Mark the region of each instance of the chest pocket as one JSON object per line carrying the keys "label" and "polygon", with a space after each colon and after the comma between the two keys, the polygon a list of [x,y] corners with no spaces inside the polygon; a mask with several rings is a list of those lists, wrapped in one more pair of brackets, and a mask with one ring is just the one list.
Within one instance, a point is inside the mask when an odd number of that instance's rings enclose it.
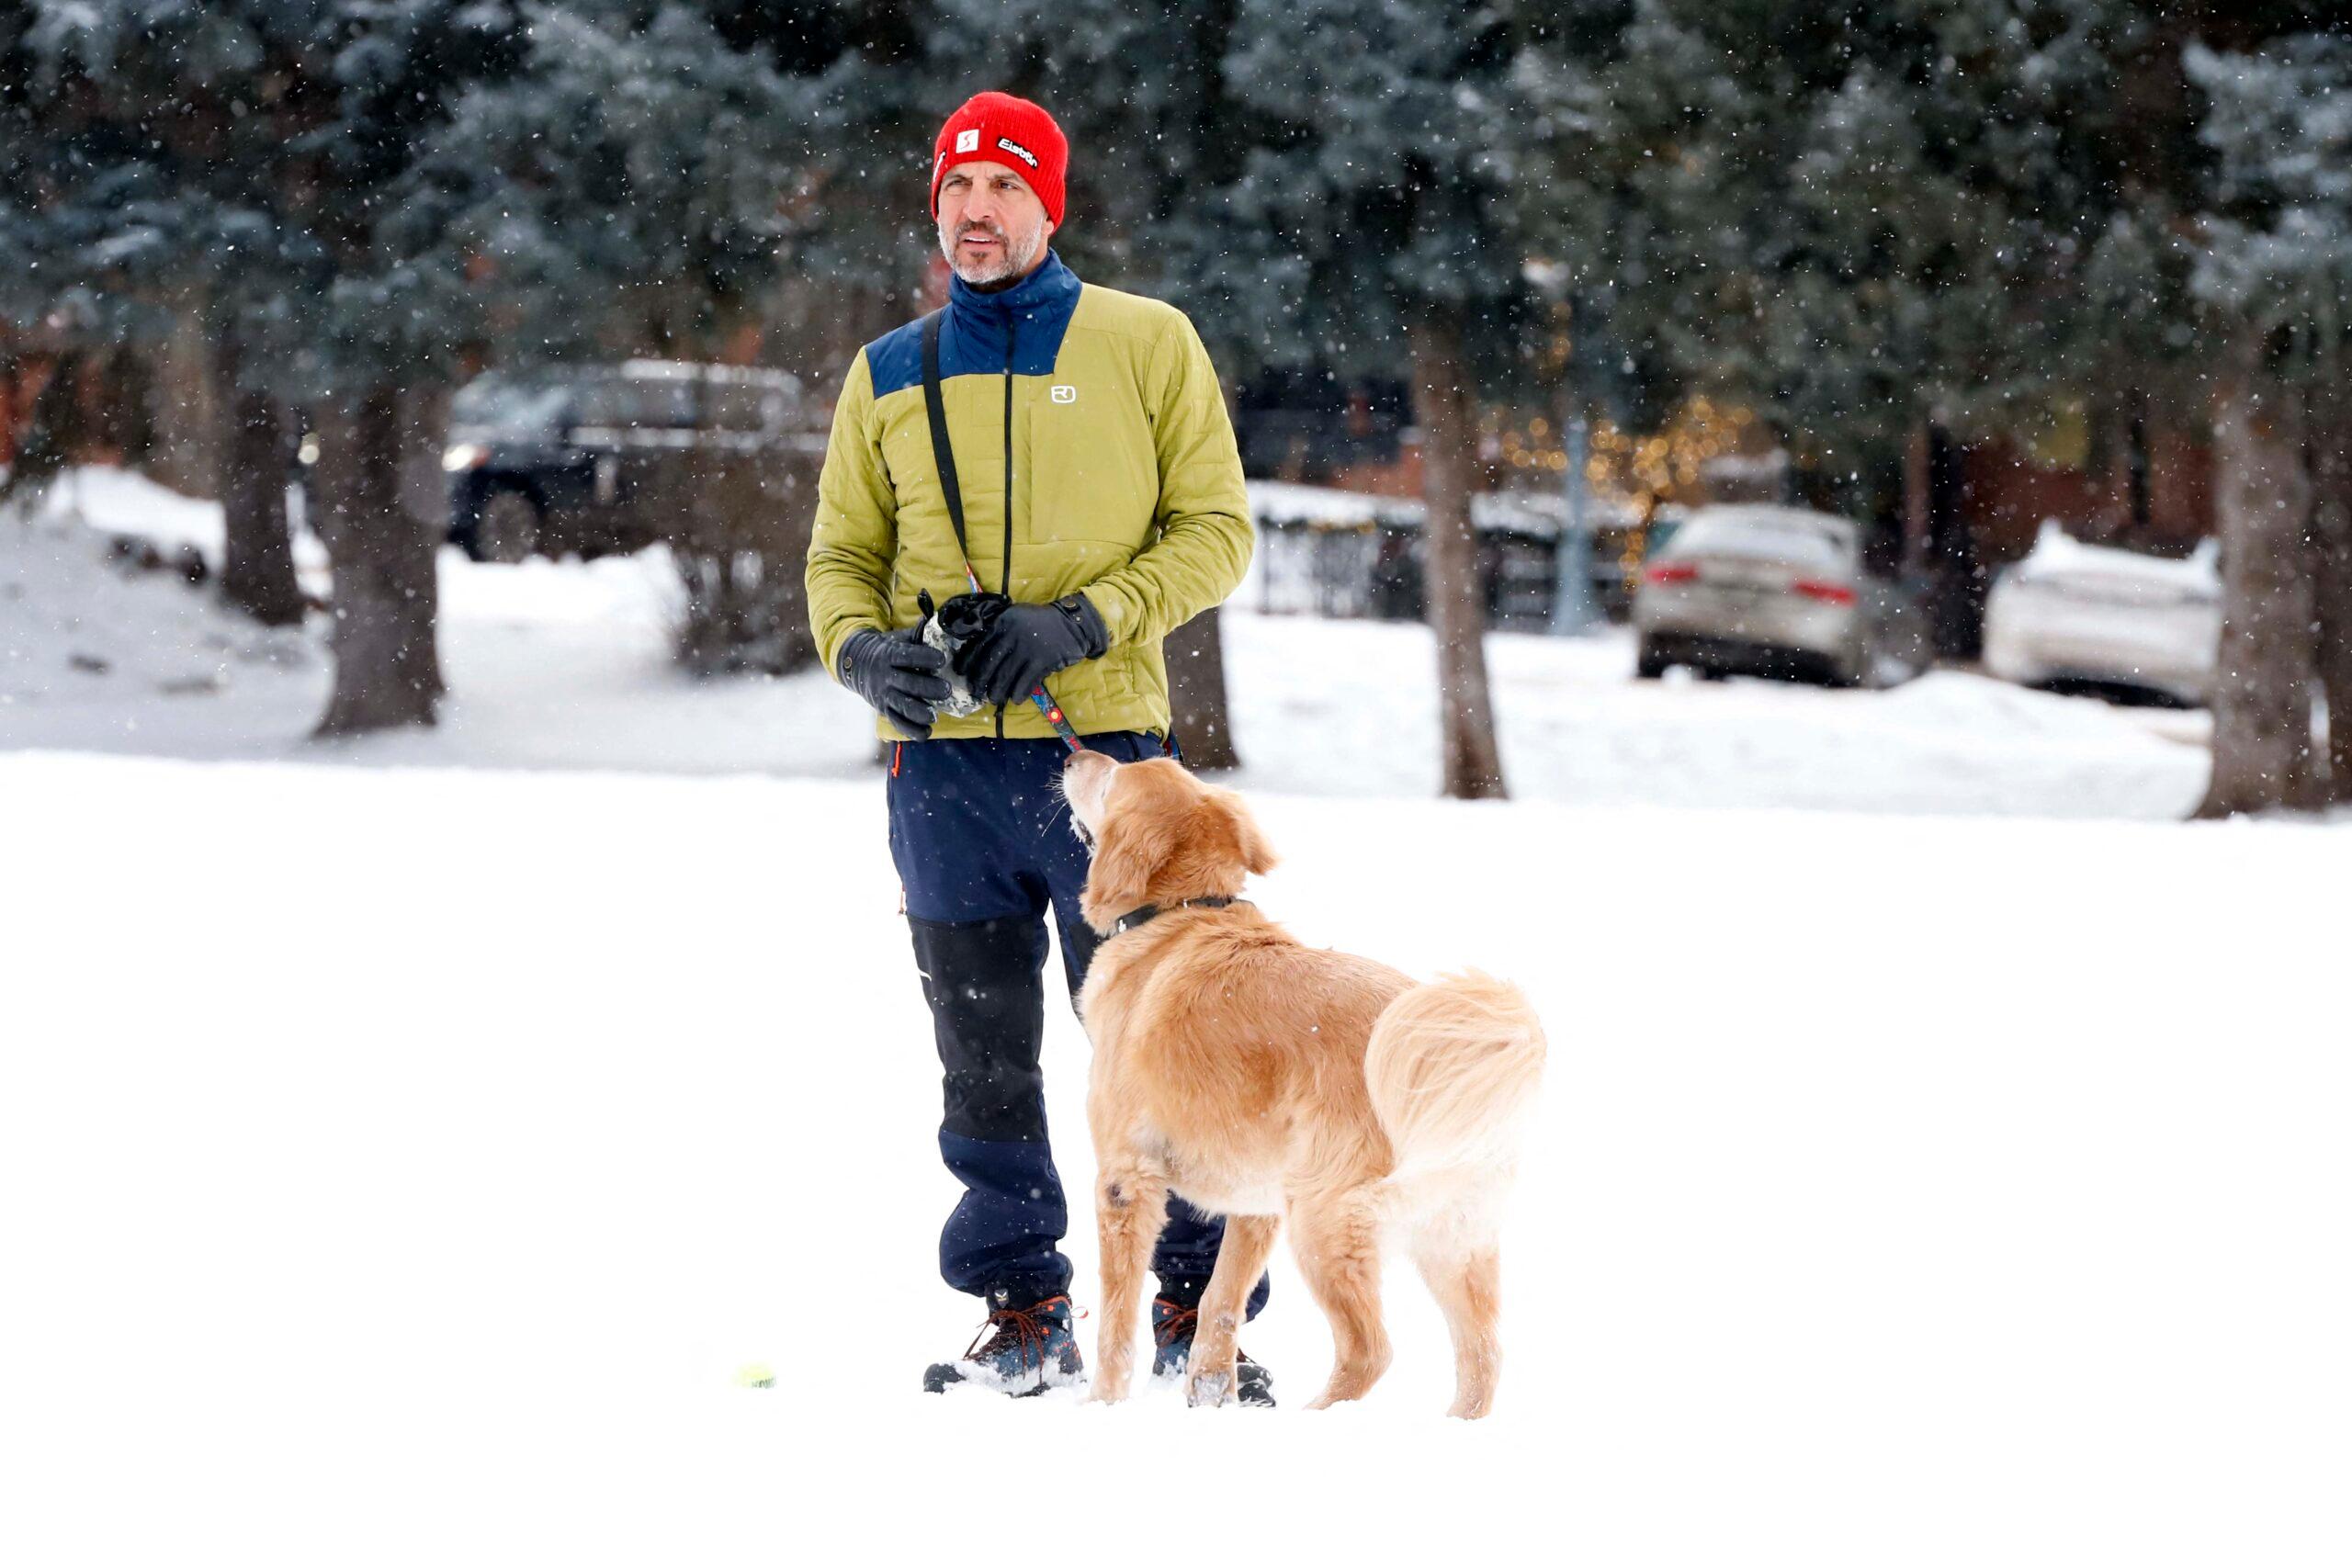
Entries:
{"label": "chest pocket", "polygon": [[1022,488],[1034,502],[1034,513],[1022,528],[1025,537],[1120,545],[1132,553],[1149,540],[1159,492],[1158,467],[1151,428],[1133,378],[1124,366],[1071,365],[1069,353],[1055,372],[1035,380],[1024,408],[1030,456],[1030,482]]}

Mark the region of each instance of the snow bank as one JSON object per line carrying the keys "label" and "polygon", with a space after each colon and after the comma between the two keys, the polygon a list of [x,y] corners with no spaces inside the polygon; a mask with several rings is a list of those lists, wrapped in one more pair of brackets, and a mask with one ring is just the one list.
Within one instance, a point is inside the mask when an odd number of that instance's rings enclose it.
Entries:
{"label": "snow bank", "polygon": [[[321,649],[300,630],[268,630],[220,608],[209,592],[197,592],[171,572],[140,571],[113,558],[98,521],[133,506],[156,522],[153,532],[130,536],[204,547],[203,513],[211,519],[211,549],[218,548],[218,509],[189,502],[136,477],[91,468],[70,473],[32,509],[0,509],[0,746],[39,743],[175,751],[185,746],[249,742],[272,722],[292,722],[295,710],[313,712],[323,696],[326,668]],[[214,732],[224,715],[231,733]]]}
{"label": "snow bank", "polygon": [[[876,756],[865,707],[821,675],[696,682],[677,671],[668,654],[677,583],[661,551],[596,561],[481,567],[447,549],[441,562],[442,650],[452,693],[437,729],[317,749],[302,740],[323,705],[328,668],[317,641],[267,637],[210,609],[209,598],[157,580],[126,580],[105,564],[96,530],[77,551],[60,491],[31,531],[0,526],[0,581],[16,583],[0,636],[0,748],[100,750],[203,759],[323,758],[367,763],[855,777]],[[1635,682],[1630,640],[1615,633],[1581,640],[1497,634],[1487,643],[1508,781],[1518,798],[1591,805],[2178,818],[2195,804],[2205,778],[2205,716],[2107,708],[1946,671],[1883,693],[1830,692],[1754,681]],[[1437,791],[1439,701],[1434,641],[1421,626],[1254,615],[1242,598],[1224,617],[1234,723],[1248,787],[1306,795],[1427,797]],[[219,510],[173,498],[133,476],[84,473],[83,513],[104,531],[130,531],[153,513],[156,536],[218,549]],[[97,677],[74,663],[86,655],[115,672]]]}

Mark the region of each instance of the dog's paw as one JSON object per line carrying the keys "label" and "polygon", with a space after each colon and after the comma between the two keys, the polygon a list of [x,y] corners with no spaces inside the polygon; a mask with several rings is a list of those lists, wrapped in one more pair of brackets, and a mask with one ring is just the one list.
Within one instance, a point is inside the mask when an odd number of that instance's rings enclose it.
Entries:
{"label": "dog's paw", "polygon": [[1187,1404],[1193,1407],[1216,1407],[1227,1404],[1233,1391],[1233,1380],[1229,1373],[1219,1372],[1199,1374],[1188,1382],[1186,1390]]}

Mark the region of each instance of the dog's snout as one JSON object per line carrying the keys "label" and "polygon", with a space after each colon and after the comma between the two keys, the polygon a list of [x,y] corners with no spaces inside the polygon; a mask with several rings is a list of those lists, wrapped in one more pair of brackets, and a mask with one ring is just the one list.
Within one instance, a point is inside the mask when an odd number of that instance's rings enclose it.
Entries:
{"label": "dog's snout", "polygon": [[1102,752],[1089,750],[1080,750],[1069,752],[1064,762],[1061,778],[1066,795],[1084,779],[1094,778],[1099,779],[1117,765],[1114,760]]}

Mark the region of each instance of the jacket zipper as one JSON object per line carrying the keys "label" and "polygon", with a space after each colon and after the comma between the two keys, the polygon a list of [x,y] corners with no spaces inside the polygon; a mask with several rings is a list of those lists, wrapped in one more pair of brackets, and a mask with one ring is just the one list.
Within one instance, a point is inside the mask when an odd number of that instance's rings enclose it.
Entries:
{"label": "jacket zipper", "polygon": [[[1005,478],[1002,570],[1000,592],[1010,598],[1010,570],[1013,531],[1013,480],[1012,465],[1013,380],[1015,336],[1014,318],[1007,313],[1007,351],[1004,372],[1003,449]],[[1004,739],[1006,705],[999,707],[996,716],[996,739]]]}

